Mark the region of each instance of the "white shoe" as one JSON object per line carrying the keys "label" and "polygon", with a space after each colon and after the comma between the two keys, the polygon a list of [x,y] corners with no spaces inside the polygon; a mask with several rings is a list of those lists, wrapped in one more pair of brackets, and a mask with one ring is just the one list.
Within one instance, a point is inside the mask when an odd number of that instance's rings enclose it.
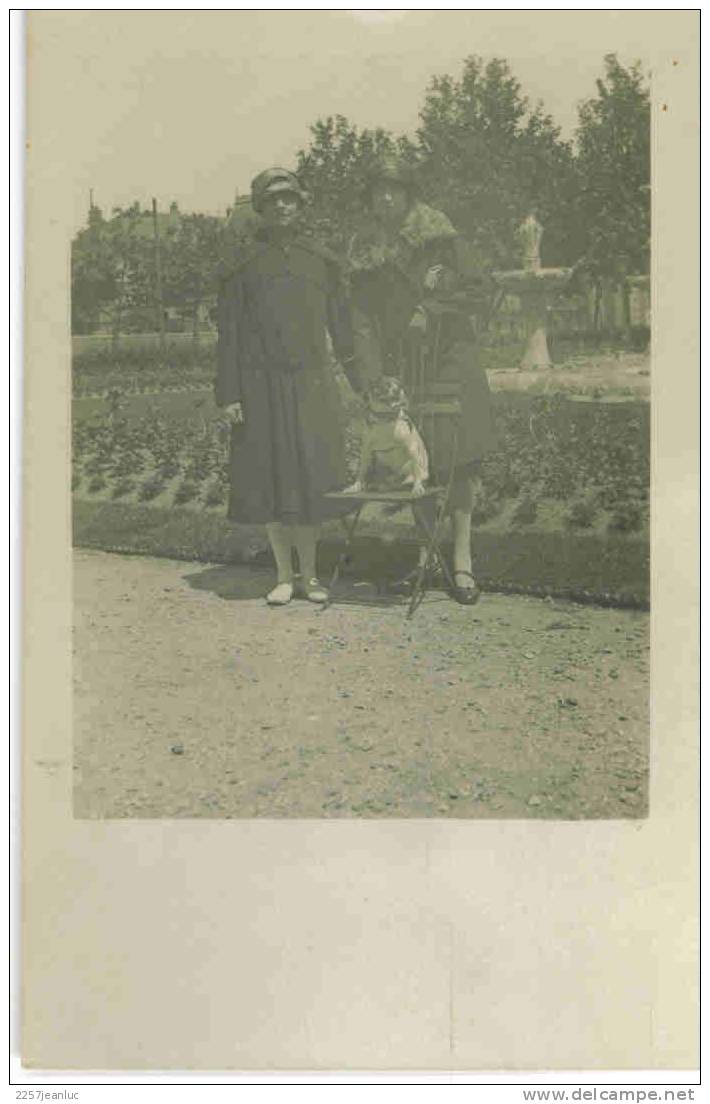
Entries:
{"label": "white shoe", "polygon": [[266,595],[266,603],[273,606],[283,606],[289,603],[293,596],[293,584],[289,582],[287,583],[280,583]]}

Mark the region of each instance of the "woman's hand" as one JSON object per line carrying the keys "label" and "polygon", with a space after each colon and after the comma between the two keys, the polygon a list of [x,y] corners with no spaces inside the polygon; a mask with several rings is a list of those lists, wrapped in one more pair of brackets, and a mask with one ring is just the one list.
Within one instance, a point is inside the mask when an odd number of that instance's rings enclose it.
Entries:
{"label": "woman's hand", "polygon": [[412,315],[409,324],[409,330],[411,335],[416,337],[423,338],[427,331],[427,319],[425,311],[421,307],[417,307]]}
{"label": "woman's hand", "polygon": [[225,407],[222,412],[225,423],[231,427],[244,424],[244,414],[242,405],[240,401],[229,404]]}
{"label": "woman's hand", "polygon": [[429,268],[425,274],[423,283],[425,288],[428,290],[435,290],[439,285],[444,268],[443,264],[438,264]]}

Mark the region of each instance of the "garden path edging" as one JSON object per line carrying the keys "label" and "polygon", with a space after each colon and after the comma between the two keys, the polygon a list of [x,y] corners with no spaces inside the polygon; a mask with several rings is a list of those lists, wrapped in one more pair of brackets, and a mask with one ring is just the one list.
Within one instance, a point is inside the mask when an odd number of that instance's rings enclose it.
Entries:
{"label": "garden path edging", "polygon": [[[649,546],[647,534],[587,534],[564,531],[541,532],[491,528],[474,533],[475,573],[486,590],[563,598],[608,606],[648,609],[650,595]],[[75,499],[73,513],[74,546],[112,552],[216,563],[270,563],[270,557],[264,528],[256,526],[233,526],[220,511],[200,511]],[[416,560],[416,544],[412,528],[377,518],[375,523],[365,522],[353,548],[352,564],[347,570],[354,574],[395,577]],[[319,553],[321,574],[327,576],[344,544],[337,522],[324,527]]]}

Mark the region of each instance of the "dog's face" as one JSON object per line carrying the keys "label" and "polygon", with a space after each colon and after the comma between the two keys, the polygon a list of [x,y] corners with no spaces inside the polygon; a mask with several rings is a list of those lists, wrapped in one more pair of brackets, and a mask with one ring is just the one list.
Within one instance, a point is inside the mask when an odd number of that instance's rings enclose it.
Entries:
{"label": "dog's face", "polygon": [[389,376],[383,376],[374,382],[368,391],[368,404],[371,412],[379,416],[388,415],[395,417],[401,412],[406,410],[408,406],[407,396],[402,386],[397,378]]}

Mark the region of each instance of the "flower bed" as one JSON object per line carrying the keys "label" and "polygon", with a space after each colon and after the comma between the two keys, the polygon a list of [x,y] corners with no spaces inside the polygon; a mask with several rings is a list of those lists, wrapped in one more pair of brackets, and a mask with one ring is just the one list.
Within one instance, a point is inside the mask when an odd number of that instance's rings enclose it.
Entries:
{"label": "flower bed", "polygon": [[[474,513],[474,547],[477,573],[488,588],[645,608],[649,600],[649,404],[574,402],[561,398],[536,398],[512,393],[494,396],[500,448],[485,461]],[[125,402],[82,400],[76,403],[73,443],[74,535],[78,546],[216,562],[249,561],[269,556],[265,532],[261,527],[230,526],[226,519],[228,438],[208,393],[164,395],[148,401],[139,395]],[[414,557],[414,533],[407,510],[395,515],[372,508],[364,516],[353,569],[364,574],[397,572]],[[320,554],[326,572],[341,546],[337,524],[326,527]],[[356,464],[360,438],[356,419],[348,430],[350,468]]]}
{"label": "flower bed", "polygon": [[[641,532],[647,530],[649,513],[649,406],[639,403],[580,403],[560,397],[529,397],[512,394],[494,397],[499,448],[485,460],[473,518],[479,527],[505,519],[506,528],[566,528],[572,531]],[[226,504],[228,436],[213,405],[204,396],[186,396],[178,410],[163,409],[168,398],[127,409],[115,398],[84,416],[74,416],[72,489],[82,497],[140,502],[154,501],[163,506],[217,507]],[[348,428],[348,459],[352,471],[357,463],[361,425],[354,417]]]}
{"label": "flower bed", "polygon": [[579,530],[598,528],[602,519],[611,530],[630,532],[647,529],[649,517],[650,461],[649,407],[638,403],[578,403],[558,397],[529,399],[525,396],[497,396],[496,419],[500,447],[483,462],[481,501],[476,508],[479,522],[496,515],[510,499],[517,503],[509,518],[514,528],[532,524],[546,501],[562,507],[560,520],[568,528]]}

